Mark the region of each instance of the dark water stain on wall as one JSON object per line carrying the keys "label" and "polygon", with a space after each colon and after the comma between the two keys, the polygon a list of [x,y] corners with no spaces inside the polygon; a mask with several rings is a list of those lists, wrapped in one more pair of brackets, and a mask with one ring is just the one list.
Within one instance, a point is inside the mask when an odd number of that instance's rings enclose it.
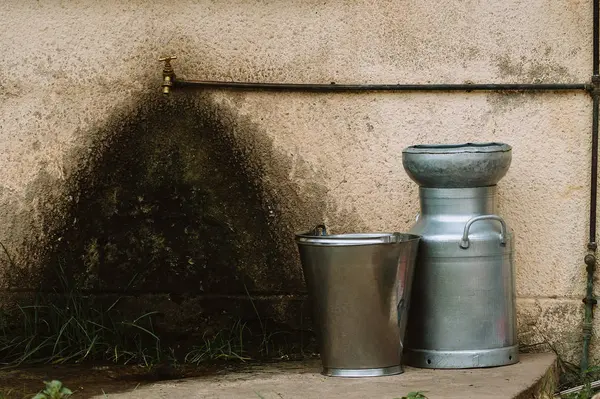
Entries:
{"label": "dark water stain on wall", "polygon": [[[92,161],[73,178],[66,226],[58,231],[57,243],[46,257],[45,265],[60,265],[79,287],[99,292],[167,293],[176,295],[222,295],[254,293],[271,294],[303,294],[303,280],[293,241],[293,231],[322,221],[324,190],[316,184],[313,193],[300,198],[290,183],[282,181],[288,162],[274,151],[270,142],[253,124],[236,117],[234,113],[214,104],[209,97],[197,94],[192,96],[153,97],[141,102],[136,113],[112,120],[98,136],[103,138],[92,146]],[[43,285],[57,286],[56,272],[47,266]]]}
{"label": "dark water stain on wall", "polygon": [[[549,45],[543,48],[539,48],[532,57],[526,57],[522,56],[518,58],[510,54],[506,54],[494,57],[493,59],[498,75],[501,79],[516,83],[572,83],[577,81],[576,76],[573,76],[565,66],[551,60],[549,56],[553,50]],[[486,98],[492,114],[510,112],[527,104],[538,103],[544,100],[540,93],[530,92],[491,92],[486,94]],[[553,95],[569,95],[573,93],[561,93],[557,92]]]}

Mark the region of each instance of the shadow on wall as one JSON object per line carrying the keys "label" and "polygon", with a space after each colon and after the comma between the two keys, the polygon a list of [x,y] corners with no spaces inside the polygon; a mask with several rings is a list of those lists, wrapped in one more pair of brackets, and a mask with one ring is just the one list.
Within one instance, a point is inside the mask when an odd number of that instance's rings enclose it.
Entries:
{"label": "shadow on wall", "polygon": [[[72,199],[65,219],[73,223],[58,230],[56,244],[47,255],[44,264],[51,266],[60,264],[79,287],[102,293],[120,292],[163,293],[178,295],[245,295],[246,291],[263,294],[302,294],[305,288],[293,238],[294,231],[322,221],[326,189],[315,182],[310,193],[300,193],[287,177],[288,157],[277,156],[269,139],[251,123],[240,119],[202,94],[189,95],[175,95],[165,98],[154,96],[140,102],[137,112],[126,118],[115,118],[98,136],[103,138],[93,146],[94,159],[73,178]],[[55,267],[46,267],[41,285],[58,287]]]}

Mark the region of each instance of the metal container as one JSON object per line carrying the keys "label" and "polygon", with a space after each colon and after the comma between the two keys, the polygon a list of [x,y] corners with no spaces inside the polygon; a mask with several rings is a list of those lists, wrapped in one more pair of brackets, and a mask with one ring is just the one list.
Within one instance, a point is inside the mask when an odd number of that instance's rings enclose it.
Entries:
{"label": "metal container", "polygon": [[324,375],[330,376],[353,377],[368,377],[401,374],[402,341],[404,334],[414,265],[420,237],[411,234],[389,233],[322,235],[316,231],[295,235],[309,296],[313,309],[313,315],[319,343]]}
{"label": "metal container", "polygon": [[[448,177],[440,181],[429,179],[426,173],[412,174],[419,176],[416,180],[435,187],[419,187],[421,212],[410,232],[422,236],[416,264],[408,326],[406,334],[405,363],[413,366],[429,368],[469,368],[499,366],[516,363],[519,359],[516,331],[515,310],[515,283],[513,265],[513,237],[504,220],[497,215],[496,186],[446,188],[447,185],[472,184],[472,176],[461,177],[458,171],[467,170],[460,155],[460,145],[452,146],[451,162],[444,147],[428,146],[428,162],[435,164],[435,151],[443,152],[442,163],[421,169],[441,170],[444,164],[454,171],[446,171]],[[472,168],[479,184],[496,183],[505,173],[510,161],[510,146],[494,144],[499,152],[489,155],[494,161],[487,165],[497,165],[498,171],[488,171],[483,167],[486,163],[485,157],[478,158],[479,167]],[[412,153],[407,153],[404,165],[415,165],[411,162]],[[465,164],[471,163],[473,158],[467,155],[464,159]],[[466,151],[472,150],[473,144],[466,144]],[[488,143],[487,151],[492,151]],[[504,160],[498,165],[499,158]]]}
{"label": "metal container", "polygon": [[504,177],[510,166],[512,158],[512,148],[508,144],[489,142],[487,143],[471,143],[448,145],[417,145],[406,148],[403,152],[403,166],[408,175],[421,187],[444,188],[456,188],[490,186],[495,185]]}

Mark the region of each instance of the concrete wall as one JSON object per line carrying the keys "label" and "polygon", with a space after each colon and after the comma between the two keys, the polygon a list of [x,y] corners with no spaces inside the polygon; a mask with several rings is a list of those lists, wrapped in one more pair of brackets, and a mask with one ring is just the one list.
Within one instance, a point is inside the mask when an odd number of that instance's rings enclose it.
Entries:
{"label": "concrete wall", "polygon": [[[417,189],[401,168],[401,149],[411,144],[498,140],[513,145],[513,165],[500,184],[500,210],[515,232],[520,341],[525,345],[550,340],[568,359],[577,360],[580,350],[585,249],[588,211],[591,103],[586,93],[500,94],[495,93],[325,94],[226,92],[180,92],[165,100],[159,94],[161,55],[177,54],[176,74],[188,79],[341,83],[587,82],[591,74],[591,0],[435,1],[316,1],[302,0],[240,1],[91,1],[4,1],[0,33],[0,238],[17,265],[10,269],[5,255],[5,286],[33,287],[59,249],[75,254],[71,271],[96,278],[85,282],[101,290],[105,285],[96,285],[102,264],[90,265],[91,224],[73,228],[89,211],[75,203],[89,204],[109,181],[125,182],[107,172],[115,159],[126,163],[127,157],[106,156],[117,148],[137,160],[144,133],[184,147],[198,126],[207,131],[195,145],[209,150],[210,132],[224,132],[235,153],[221,152],[243,162],[241,169],[256,188],[251,195],[268,210],[255,217],[277,219],[272,225],[287,272],[271,279],[270,269],[248,272],[249,280],[256,276],[254,290],[278,295],[302,293],[302,281],[290,233],[324,220],[335,230],[407,230],[418,208]],[[207,119],[219,120],[221,128],[210,130]],[[86,243],[76,239],[87,231]],[[158,141],[153,148],[163,148],[165,142]],[[255,216],[241,218],[250,224]],[[219,162],[202,163],[218,168]]]}

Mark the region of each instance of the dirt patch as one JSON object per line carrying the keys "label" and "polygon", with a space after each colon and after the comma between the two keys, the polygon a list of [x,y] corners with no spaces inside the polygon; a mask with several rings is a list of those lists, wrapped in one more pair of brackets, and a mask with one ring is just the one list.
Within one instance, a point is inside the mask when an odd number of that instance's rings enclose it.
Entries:
{"label": "dirt patch", "polygon": [[221,375],[242,369],[248,366],[242,363],[214,363],[201,366],[179,366],[175,368],[162,366],[147,368],[139,366],[118,365],[81,365],[30,367],[0,371],[0,393],[4,399],[30,399],[44,387],[44,381],[58,380],[74,392],[73,398],[87,398],[105,394],[109,397],[115,393],[132,391],[148,383],[164,380],[181,381],[187,378],[196,378],[208,376]]}

